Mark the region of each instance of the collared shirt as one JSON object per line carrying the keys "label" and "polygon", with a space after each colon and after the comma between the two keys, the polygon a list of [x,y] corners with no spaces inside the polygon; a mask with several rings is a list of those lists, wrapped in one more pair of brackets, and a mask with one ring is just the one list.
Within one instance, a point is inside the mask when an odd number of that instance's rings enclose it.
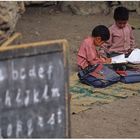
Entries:
{"label": "collared shirt", "polygon": [[110,38],[107,42],[106,44],[105,42],[102,46],[106,49],[104,50],[109,53],[113,52],[120,53],[126,53],[124,54],[128,53],[128,50],[134,50],[132,49],[136,48],[135,40],[134,37],[133,32],[131,26],[127,23],[125,27],[121,29],[117,27],[118,26],[114,23],[113,25],[109,27],[110,33]]}
{"label": "collared shirt", "polygon": [[106,62],[106,59],[101,56],[100,52],[97,51],[97,46],[94,45],[94,38],[92,37],[87,37],[81,44],[81,45],[78,52],[77,59],[77,63],[79,67],[83,69],[88,66],[90,65],[104,63]]}

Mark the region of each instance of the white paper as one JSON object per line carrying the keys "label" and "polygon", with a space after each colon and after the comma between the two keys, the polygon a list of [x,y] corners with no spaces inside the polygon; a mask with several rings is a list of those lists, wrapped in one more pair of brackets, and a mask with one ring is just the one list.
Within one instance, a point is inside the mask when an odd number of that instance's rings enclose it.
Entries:
{"label": "white paper", "polygon": [[112,62],[110,63],[126,63],[127,62],[124,54],[119,55],[114,57],[112,57]]}
{"label": "white paper", "polygon": [[128,58],[126,58],[128,62],[136,64],[139,64],[140,62],[140,49],[134,49],[131,53]]}
{"label": "white paper", "polygon": [[140,49],[136,48],[138,49],[134,49],[131,53],[128,58],[125,58],[125,55],[123,54],[113,57],[112,58],[112,63],[124,63],[129,62],[135,64],[140,64]]}

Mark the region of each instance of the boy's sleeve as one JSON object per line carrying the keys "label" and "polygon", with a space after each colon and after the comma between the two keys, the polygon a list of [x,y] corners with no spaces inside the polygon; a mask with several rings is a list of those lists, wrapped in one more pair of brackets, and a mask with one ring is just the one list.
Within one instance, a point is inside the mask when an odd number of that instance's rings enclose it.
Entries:
{"label": "boy's sleeve", "polygon": [[79,66],[83,69],[88,66],[91,65],[97,64],[100,63],[104,63],[106,62],[106,58],[105,58],[101,56],[99,55],[101,54],[98,55],[95,49],[94,47],[94,50],[91,46],[90,47],[88,43],[84,41],[80,46],[78,53],[77,60],[77,62],[78,66]]}
{"label": "boy's sleeve", "polygon": [[79,66],[84,69],[84,68],[88,66],[88,64],[86,58],[86,47],[87,45],[85,41],[83,41],[80,46],[79,51],[78,49],[77,62],[78,66]]}
{"label": "boy's sleeve", "polygon": [[[105,63],[106,62],[106,58],[101,56],[100,52],[97,51],[99,50],[87,50],[88,54],[87,52],[87,61],[88,61],[90,65],[92,65],[100,63]],[[95,49],[96,49],[96,48],[95,47]]]}
{"label": "boy's sleeve", "polygon": [[135,39],[134,36],[132,28],[130,26],[130,42],[131,48],[133,51],[136,47]]}

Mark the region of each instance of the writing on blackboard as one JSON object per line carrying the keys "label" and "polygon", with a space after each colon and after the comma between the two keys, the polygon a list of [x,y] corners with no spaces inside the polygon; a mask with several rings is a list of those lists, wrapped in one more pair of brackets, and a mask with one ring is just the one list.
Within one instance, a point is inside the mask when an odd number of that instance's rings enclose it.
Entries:
{"label": "writing on blackboard", "polygon": [[[0,72],[0,138],[58,138],[62,138],[66,136],[66,103],[67,103],[66,98],[67,85],[66,81],[67,79],[66,62],[64,58],[64,52],[62,44],[57,43],[49,47],[29,47],[27,52],[25,48],[24,48],[17,50],[13,50],[6,52],[2,55],[0,55]],[[53,50],[51,53],[51,49]]]}
{"label": "writing on blackboard", "polygon": [[[56,65],[52,65],[54,64],[50,63],[47,65],[43,65],[43,62],[38,65],[34,65],[34,64],[30,65],[30,69],[28,66],[28,68],[21,66],[18,67],[14,65],[17,62],[11,61],[10,66],[11,66],[9,72],[10,70],[9,76],[3,76],[0,81],[1,84],[8,80],[7,78],[12,79],[10,80],[14,82],[13,83],[25,81],[30,80],[35,83],[41,82],[43,80],[45,81],[41,84],[41,88],[33,85],[34,86],[28,86],[23,88],[22,85],[15,86],[14,89],[10,87],[5,88],[5,90],[3,90],[3,94],[4,95],[0,96],[0,101],[1,109],[11,109],[11,110],[23,108],[27,108],[34,105],[45,104],[49,103],[51,101],[56,100],[57,102],[61,99],[60,87],[55,84],[54,83],[50,85],[49,81],[54,80],[53,74],[55,74]],[[50,113],[49,112],[49,117],[45,117],[40,115],[41,114],[36,114],[36,117],[33,119],[30,115],[22,120],[22,119],[10,120],[5,124],[4,129],[0,127],[0,136],[3,137],[13,137],[13,136],[17,138],[22,137],[24,132],[24,136],[28,137],[32,137],[35,128],[39,129],[39,128],[43,130],[46,125],[50,126],[50,130],[51,128],[53,131],[55,125],[58,125],[62,123],[62,118],[63,112],[62,114],[62,109],[58,106],[55,110]],[[1,74],[5,73],[4,68],[0,68],[0,72]],[[24,130],[28,130],[26,132],[22,131]],[[56,67],[60,67],[62,66],[58,66]]]}
{"label": "writing on blackboard", "polygon": [[[32,68],[31,68],[27,71],[25,67],[22,67],[18,70],[15,69],[13,61],[11,65],[12,67],[11,66],[12,70],[11,68],[12,79],[13,81],[18,80],[26,80],[27,78],[31,78],[33,79],[38,78],[43,79],[47,77],[45,77],[47,74],[49,81],[51,78],[51,77],[53,69],[53,65],[51,64],[49,64],[48,68],[45,72],[45,68],[43,66],[39,66],[37,69],[37,67],[33,65]],[[0,82],[3,82],[6,78],[4,74],[4,72],[5,74],[4,69],[0,69]]]}
{"label": "writing on blackboard", "polygon": [[[35,120],[34,120],[30,118],[27,120],[25,121],[24,119],[24,123],[22,120],[16,120],[16,124],[9,123],[6,128],[6,133],[7,137],[11,137],[14,131],[16,138],[17,138],[21,137],[19,136],[22,135],[23,129],[26,129],[27,130],[26,134],[27,133],[26,135],[29,137],[31,137],[31,133],[32,134],[34,130],[33,124],[33,122],[37,123],[35,124],[34,125],[37,125],[40,129],[44,129],[44,126],[49,125],[52,127],[49,127],[53,129],[55,127],[55,123],[57,124],[61,124],[62,120],[62,113],[61,109],[58,109],[56,113],[52,113],[49,117],[47,121],[44,117],[40,116],[37,116]],[[0,127],[0,138],[4,138],[2,136],[2,130]],[[13,129],[15,126],[15,130]],[[26,128],[23,128],[24,127]]]}
{"label": "writing on blackboard", "polygon": [[[59,88],[52,88],[51,90],[51,94],[52,95],[48,96],[48,85],[46,85],[45,84],[44,89],[42,93],[37,89],[36,89],[21,91],[21,89],[17,89],[16,95],[17,96],[13,99],[11,95],[13,94],[10,90],[6,90],[4,99],[2,99],[0,98],[1,103],[3,101],[5,102],[1,104],[6,105],[3,107],[12,107],[12,105],[20,106],[23,105],[27,107],[30,104],[34,104],[39,103],[43,101],[47,101],[51,99],[49,98],[53,98],[61,96],[60,95]],[[27,95],[24,97],[22,97],[22,93],[23,94]],[[32,99],[31,97],[31,93],[33,97]],[[41,95],[40,97],[38,96]]]}

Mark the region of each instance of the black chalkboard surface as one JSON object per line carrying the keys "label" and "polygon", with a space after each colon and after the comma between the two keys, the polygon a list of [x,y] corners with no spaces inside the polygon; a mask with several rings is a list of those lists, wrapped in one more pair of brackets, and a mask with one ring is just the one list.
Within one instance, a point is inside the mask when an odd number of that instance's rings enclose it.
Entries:
{"label": "black chalkboard surface", "polygon": [[21,44],[22,45],[4,47],[0,48],[0,138],[64,138],[70,136],[69,129],[70,131],[69,122],[69,109],[68,86],[68,61],[67,57],[68,49],[66,40],[55,40],[57,41],[37,42],[39,43]]}

